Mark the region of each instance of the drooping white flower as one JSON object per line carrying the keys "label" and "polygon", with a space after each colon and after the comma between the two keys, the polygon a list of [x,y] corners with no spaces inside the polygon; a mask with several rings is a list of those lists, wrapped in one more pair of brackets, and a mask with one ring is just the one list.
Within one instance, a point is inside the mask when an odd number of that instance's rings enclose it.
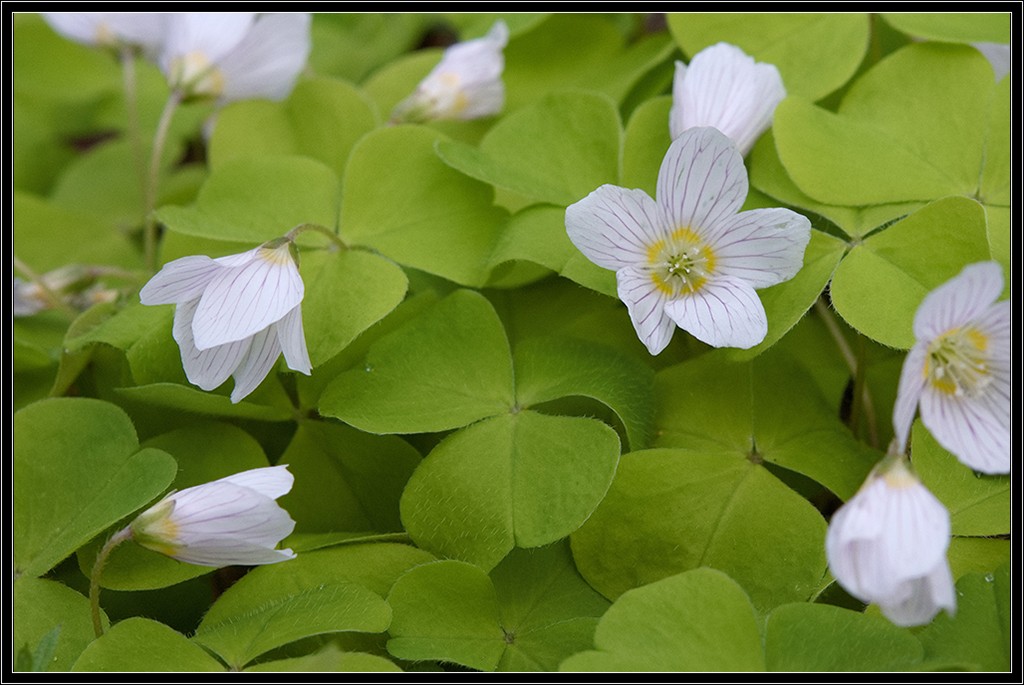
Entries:
{"label": "drooping white flower", "polygon": [[137,517],[129,526],[132,539],[140,545],[181,561],[204,566],[251,565],[271,564],[296,557],[291,549],[275,550],[278,543],[294,529],[295,524],[290,515],[274,501],[291,490],[294,478],[284,465],[254,469],[169,494]]}
{"label": "drooping white flower", "polygon": [[1002,268],[995,262],[983,262],[966,266],[960,274],[929,293],[918,308],[913,322],[916,342],[907,355],[901,374],[893,416],[895,434],[899,448],[905,448],[916,409],[919,405],[922,422],[940,444],[970,468],[989,474],[1008,473],[1011,467],[1011,317],[1009,300],[997,302],[1003,288]]}
{"label": "drooping white flower", "polygon": [[413,93],[395,107],[391,118],[393,122],[418,122],[437,119],[474,119],[499,113],[504,105],[505,92],[502,77],[504,66],[503,50],[507,43],[509,34],[506,24],[499,20],[484,37],[455,44],[446,49],[441,60],[421,82]]}
{"label": "drooping white flower", "polygon": [[161,50],[166,35],[169,13],[72,12],[42,13],[47,23],[56,31],[67,38],[84,44],[113,48],[119,48],[125,45],[141,49],[147,56],[154,58]]}
{"label": "drooping white flower", "polygon": [[619,298],[626,304],[635,329],[651,354],[656,355],[667,346],[677,325],[711,346],[750,348],[763,340],[767,331],[767,316],[755,290],[791,279],[801,267],[804,252],[811,235],[808,218],[783,208],[757,209],[738,213],[749,191],[746,171],[736,146],[716,128],[704,127],[687,130],[671,144],[659,170],[656,202],[643,191],[605,184],[566,210],[566,227],[570,240],[596,265],[616,271]]}
{"label": "drooping white flower", "polygon": [[988,60],[993,68],[996,83],[1001,81],[1006,75],[1010,73],[1012,64],[1012,52],[1009,44],[1005,44],[990,42],[976,42],[971,45],[982,53]]}
{"label": "drooping white flower", "polygon": [[865,602],[877,604],[884,615],[899,626],[912,626],[926,624],[942,609],[953,615],[956,609],[956,593],[946,554],[951,532],[949,513],[907,467],[903,455],[888,459],[872,472],[857,494],[833,515],[826,537],[826,549],[829,565],[838,582],[855,597]]}
{"label": "drooping white flower", "polygon": [[190,382],[205,390],[213,390],[233,375],[236,382],[230,400],[236,403],[255,390],[270,371],[282,352],[289,368],[309,376],[311,365],[305,341],[301,315],[304,286],[287,239],[278,239],[244,253],[214,259],[204,256],[188,256],[169,262],[140,290],[140,300],[145,305],[176,304],[173,334],[179,346],[184,369]]}
{"label": "drooping white flower", "polygon": [[725,43],[718,43],[697,53],[688,66],[677,60],[673,88],[673,102],[670,112],[670,134],[674,140],[689,128],[707,126],[716,127],[734,141],[744,157],[757,140],[771,124],[775,108],[786,95],[781,76],[774,65],[757,62],[736,46]]}
{"label": "drooping white flower", "polygon": [[283,99],[289,94],[308,57],[311,47],[309,13],[280,14],[230,13],[176,13],[169,22],[166,41],[159,62],[172,88],[190,97],[204,96],[217,98],[221,104],[247,98]]}

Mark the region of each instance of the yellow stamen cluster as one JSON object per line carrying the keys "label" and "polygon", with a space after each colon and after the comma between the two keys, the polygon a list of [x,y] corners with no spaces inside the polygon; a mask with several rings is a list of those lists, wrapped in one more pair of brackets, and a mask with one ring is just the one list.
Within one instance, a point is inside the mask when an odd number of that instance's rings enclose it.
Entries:
{"label": "yellow stamen cluster", "polygon": [[988,338],[985,334],[973,327],[965,327],[950,330],[933,340],[927,348],[927,356],[923,371],[924,376],[934,388],[949,395],[962,396],[977,396],[991,381],[991,375],[988,363]]}
{"label": "yellow stamen cluster", "polygon": [[714,253],[708,245],[690,228],[682,227],[677,229],[666,239],[661,239],[648,246],[648,268],[655,286],[663,293],[674,298],[684,294],[691,294],[700,291],[713,272],[716,261]]}

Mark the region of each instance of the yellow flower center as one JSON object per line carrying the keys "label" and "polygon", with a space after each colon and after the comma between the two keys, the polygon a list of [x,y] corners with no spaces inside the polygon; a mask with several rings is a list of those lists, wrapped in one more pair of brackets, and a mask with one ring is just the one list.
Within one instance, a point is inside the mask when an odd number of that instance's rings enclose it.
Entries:
{"label": "yellow flower center", "polygon": [[984,333],[973,327],[963,327],[950,330],[933,340],[927,348],[927,355],[923,371],[924,378],[936,389],[949,395],[962,396],[977,396],[991,381],[987,352],[989,345],[988,337]]}
{"label": "yellow flower center", "polygon": [[171,65],[172,83],[181,86],[191,95],[200,95],[219,96],[224,90],[224,76],[203,53],[197,50],[175,58]]}
{"label": "yellow flower center", "polygon": [[672,298],[698,292],[710,278],[715,268],[716,258],[714,252],[694,231],[687,227],[679,227],[668,238],[656,241],[648,247],[648,268],[653,282],[660,291]]}

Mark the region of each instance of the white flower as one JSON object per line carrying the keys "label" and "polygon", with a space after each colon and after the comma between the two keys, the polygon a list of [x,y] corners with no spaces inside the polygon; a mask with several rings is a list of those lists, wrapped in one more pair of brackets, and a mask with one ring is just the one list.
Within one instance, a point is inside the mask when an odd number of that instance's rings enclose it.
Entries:
{"label": "white flower", "polygon": [[748,182],[742,158],[731,141],[716,129],[708,127],[687,130],[671,144],[658,173],[656,202],[641,190],[604,185],[566,210],[566,229],[571,240],[584,255],[599,266],[616,271],[619,296],[627,306],[635,329],[652,355],[665,349],[677,325],[709,345],[748,348],[760,343],[767,333],[766,313],[755,291],[792,278],[802,266],[803,253],[810,238],[810,223],[806,217],[782,208],[760,209],[737,213],[747,196]]}
{"label": "white flower", "polygon": [[971,45],[982,53],[988,60],[993,68],[996,83],[1001,81],[1006,75],[1010,73],[1012,64],[1012,53],[1010,45],[991,42],[978,42]]}
{"label": "white flower", "polygon": [[166,34],[168,18],[172,15],[164,13],[73,12],[75,13],[43,13],[42,15],[49,25],[60,34],[72,40],[89,45],[117,48],[123,45],[138,47],[149,57],[155,57],[161,49]]}
{"label": "white flower", "polygon": [[140,290],[140,300],[144,305],[176,304],[173,334],[180,348],[183,365],[189,381],[207,391],[216,388],[232,375],[236,378],[231,401],[236,403],[252,392],[268,374],[282,352],[290,369],[309,375],[311,366],[305,342],[301,314],[304,286],[287,240],[279,239],[241,254],[212,259],[206,256],[188,256],[169,262]]}
{"label": "white flower", "polygon": [[884,615],[899,626],[913,626],[928,623],[942,608],[952,615],[956,608],[955,588],[946,555],[950,537],[950,519],[948,511],[907,468],[900,455],[894,462],[889,458],[873,471],[856,495],[833,515],[826,537],[826,549],[829,565],[838,582],[855,597],[865,602],[878,604]]}
{"label": "white flower", "polygon": [[435,119],[473,119],[499,113],[504,105],[504,85],[501,77],[504,67],[503,49],[508,41],[508,29],[504,21],[498,21],[484,37],[456,44],[446,48],[441,60],[421,82],[410,96],[396,106],[391,117],[392,121],[420,122]]}
{"label": "white flower", "polygon": [[180,90],[187,96],[214,96],[222,103],[249,98],[282,99],[288,95],[305,64],[311,48],[310,35],[310,16],[306,13],[257,15],[253,13],[214,13],[201,12],[175,14],[169,23],[166,43],[159,62],[172,88]]}
{"label": "white flower", "polygon": [[905,449],[915,412],[919,404],[922,421],[938,442],[970,468],[989,474],[1008,473],[1011,467],[1010,395],[1011,389],[1011,317],[1009,300],[997,302],[1003,288],[1002,269],[996,262],[984,262],[966,266],[959,275],[929,293],[918,308],[914,321],[916,342],[907,355],[901,374],[893,416],[896,439],[900,448]]}
{"label": "white flower", "polygon": [[204,566],[255,565],[274,563],[295,558],[291,549],[276,550],[276,545],[294,529],[295,521],[274,501],[291,490],[294,478],[285,465],[254,469],[172,493],[138,516],[129,526],[133,540],[140,545],[181,561]]}
{"label": "white flower", "polygon": [[703,50],[693,57],[688,67],[677,60],[673,89],[673,101],[669,121],[671,138],[675,139],[691,127],[710,126],[717,128],[734,141],[744,157],[761,135],[770,126],[775,108],[786,95],[781,76],[774,64],[758,63],[736,46],[725,43],[719,43]]}

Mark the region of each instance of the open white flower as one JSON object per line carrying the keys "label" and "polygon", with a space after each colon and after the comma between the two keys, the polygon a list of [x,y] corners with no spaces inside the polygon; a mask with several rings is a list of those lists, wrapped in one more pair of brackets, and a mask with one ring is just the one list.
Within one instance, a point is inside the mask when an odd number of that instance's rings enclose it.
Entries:
{"label": "open white flower", "polygon": [[735,45],[719,43],[697,53],[688,66],[677,60],[673,88],[673,100],[669,122],[671,138],[675,139],[688,129],[695,127],[709,126],[717,128],[734,141],[744,157],[760,136],[771,124],[775,108],[786,95],[781,76],[774,65],[756,62]]}
{"label": "open white flower", "polygon": [[566,210],[566,227],[570,240],[596,265],[616,271],[619,297],[626,304],[635,329],[651,354],[656,355],[667,346],[677,325],[711,346],[750,348],[763,340],[767,331],[767,316],[755,290],[791,279],[802,266],[803,255],[811,234],[808,218],[783,208],[758,209],[737,213],[747,196],[748,182],[742,158],[731,140],[712,127],[689,129],[671,144],[659,170],[656,202],[643,191],[605,184]]}
{"label": "open white flower", "polygon": [[291,490],[294,478],[285,465],[254,469],[169,494],[137,517],[129,526],[132,539],[140,545],[181,561],[204,566],[250,565],[271,564],[296,557],[291,549],[275,550],[278,543],[293,531],[295,524],[290,515],[274,501]]}
{"label": "open white flower", "polygon": [[499,20],[484,37],[455,44],[446,49],[441,60],[420,83],[412,94],[396,106],[391,117],[391,121],[418,122],[437,119],[474,119],[499,113],[504,105],[504,85],[501,77],[504,67],[503,50],[507,43],[509,34],[506,24]]}
{"label": "open white flower", "polygon": [[873,471],[856,495],[833,515],[826,537],[826,549],[829,565],[838,582],[851,594],[864,602],[877,604],[884,615],[899,626],[913,626],[928,623],[942,608],[952,615],[956,609],[955,588],[946,556],[951,531],[949,513],[907,467],[903,455],[888,459]]}
{"label": "open white flower", "polygon": [[188,256],[169,262],[140,290],[140,301],[146,305],[176,304],[173,334],[179,346],[184,369],[190,382],[205,390],[213,390],[233,375],[236,381],[230,400],[236,404],[255,389],[270,372],[282,351],[289,368],[309,376],[311,365],[305,341],[301,315],[304,287],[288,240],[278,239],[244,253],[213,259],[206,256]]}
{"label": "open white flower", "polygon": [[308,13],[274,14],[198,12],[174,14],[169,23],[166,42],[159,62],[172,88],[190,97],[203,96],[216,97],[221,104],[247,98],[283,99],[289,94],[308,57],[311,48],[310,33],[310,17]]}
{"label": "open white flower", "polygon": [[170,15],[166,13],[69,12],[42,13],[47,23],[56,31],[67,38],[83,44],[112,48],[119,48],[126,45],[139,48],[149,57],[155,57],[162,48]]}
{"label": "open white flower", "polygon": [[1011,467],[1011,313],[1009,300],[997,302],[1003,288],[1002,268],[995,262],[983,262],[966,266],[960,274],[929,293],[918,308],[914,321],[915,344],[908,353],[901,374],[893,416],[897,444],[905,450],[915,412],[919,404],[922,422],[940,444],[970,468],[989,474],[1008,473]]}

